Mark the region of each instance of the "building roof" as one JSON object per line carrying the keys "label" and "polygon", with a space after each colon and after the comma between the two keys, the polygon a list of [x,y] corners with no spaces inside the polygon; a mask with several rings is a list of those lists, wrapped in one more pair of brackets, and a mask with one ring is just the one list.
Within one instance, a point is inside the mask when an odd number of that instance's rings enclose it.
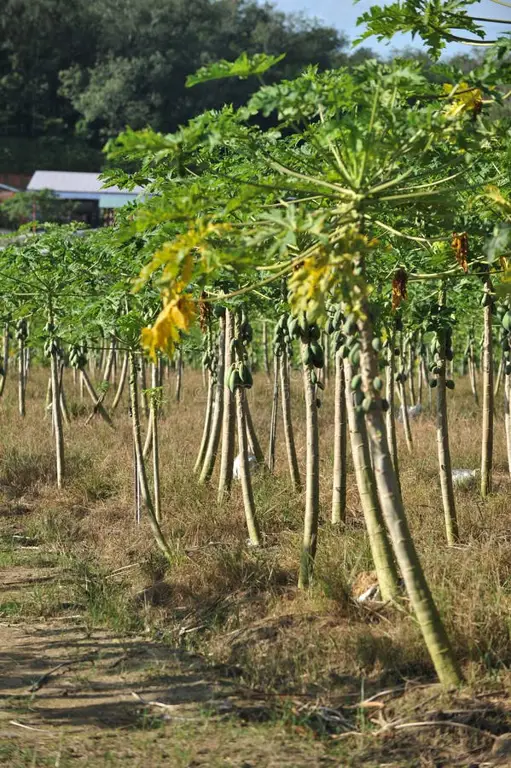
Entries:
{"label": "building roof", "polygon": [[116,186],[103,188],[104,183],[97,173],[60,171],[35,171],[28,185],[27,189],[31,191],[39,191],[45,189],[51,190],[61,197],[77,198],[82,196],[88,199],[97,199],[112,194],[125,196],[126,200],[131,200],[144,190],[140,186],[128,191],[121,190]]}

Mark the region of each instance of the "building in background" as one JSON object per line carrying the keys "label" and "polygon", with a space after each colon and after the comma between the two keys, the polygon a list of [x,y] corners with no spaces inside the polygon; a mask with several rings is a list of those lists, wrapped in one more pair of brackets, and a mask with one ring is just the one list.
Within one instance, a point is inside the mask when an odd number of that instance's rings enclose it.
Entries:
{"label": "building in background", "polygon": [[97,173],[58,171],[35,171],[27,187],[27,191],[35,191],[50,190],[59,198],[76,201],[78,206],[73,216],[74,220],[82,221],[92,227],[97,227],[104,223],[111,223],[114,209],[119,208],[136,199],[144,190],[140,187],[136,187],[132,192],[127,192],[115,187],[103,188],[104,183]]}

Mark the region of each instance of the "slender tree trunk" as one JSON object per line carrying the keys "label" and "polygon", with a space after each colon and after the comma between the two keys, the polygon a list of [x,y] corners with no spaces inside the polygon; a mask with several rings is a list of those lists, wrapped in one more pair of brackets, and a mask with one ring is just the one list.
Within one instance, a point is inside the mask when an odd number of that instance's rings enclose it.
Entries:
{"label": "slender tree trunk", "polygon": [[157,390],[161,385],[159,374],[159,361],[152,364],[151,371],[151,386],[152,390],[150,404],[150,422],[152,426],[152,453],[153,475],[154,501],[154,509],[157,522],[161,522],[161,501],[160,478],[159,451],[159,434],[158,430],[159,408],[159,396]]}
{"label": "slender tree trunk", "polygon": [[149,399],[147,393],[148,386],[147,379],[147,370],[145,358],[142,354],[140,357],[140,391],[141,403],[144,413],[146,419],[148,419],[150,414],[149,403]]}
{"label": "slender tree trunk", "polygon": [[62,413],[63,420],[68,426],[71,422],[71,421],[66,399],[64,385],[64,369],[65,367],[62,361],[59,366],[59,394],[60,406]]}
{"label": "slender tree trunk", "polygon": [[417,403],[415,387],[415,367],[416,357],[413,339],[411,337],[409,341],[408,352],[409,382],[409,388],[411,401],[411,405],[415,405]]}
{"label": "slender tree trunk", "polygon": [[172,561],[172,554],[159,524],[149,488],[145,463],[142,453],[142,445],[140,425],[139,395],[138,388],[138,375],[135,352],[130,351],[129,356],[130,378],[130,391],[132,426],[138,479],[140,486],[140,492],[148,515],[150,526],[157,544],[160,549],[170,562]]}
{"label": "slender tree trunk", "polygon": [[[303,363],[303,370],[306,416],[306,487],[305,491],[306,499],[303,540],[298,587],[303,589],[309,586],[312,576],[316,554],[319,513],[319,448],[318,413],[315,388],[311,379],[311,367]],[[281,360],[284,367],[285,360]]]}
{"label": "slender tree trunk", "polygon": [[147,428],[146,438],[143,447],[143,456],[145,460],[148,457],[151,451],[153,443],[153,417],[151,408],[150,406],[150,410]]}
{"label": "slender tree trunk", "polygon": [[[225,382],[223,388],[224,397],[223,412],[221,458],[218,492],[218,501],[222,502],[230,493],[232,482],[234,454],[234,396]],[[225,318],[225,361],[226,379],[230,372],[233,359],[231,348],[231,341],[234,336],[234,317],[230,310],[226,309]]]}
{"label": "slender tree trunk", "polygon": [[373,334],[371,325],[369,309],[366,305],[363,309],[364,319],[358,320],[362,347],[361,364],[364,388],[366,396],[371,396],[373,403],[366,416],[366,421],[375,464],[375,474],[380,502],[399,568],[403,577],[408,595],[436,671],[443,685],[457,685],[462,681],[462,677],[449,640],[423,571],[410,533],[389,451],[385,426],[381,406],[381,397],[373,390],[372,382],[378,374],[377,361],[372,345]]}
{"label": "slender tree trunk", "polygon": [[499,364],[494,390],[494,398],[496,398],[499,392],[503,374],[504,364],[504,358],[502,354]]}
{"label": "slender tree trunk", "polygon": [[270,472],[273,473],[275,468],[276,448],[277,425],[279,390],[279,381],[280,359],[279,357],[274,357],[273,364],[273,392],[269,442],[268,455],[268,467]]}
{"label": "slender tree trunk", "polygon": [[479,401],[477,388],[476,373],[476,369],[473,340],[470,341],[469,362],[469,372],[471,387],[475,403],[477,407],[479,405]]}
{"label": "slender tree trunk", "polygon": [[64,436],[60,403],[59,371],[58,352],[56,348],[53,348],[51,354],[51,386],[52,408],[52,420],[55,438],[56,454],[57,487],[62,488],[64,474],[65,470],[64,455]]}
{"label": "slender tree trunk", "polygon": [[175,399],[177,403],[181,402],[182,386],[182,376],[183,370],[182,351],[179,345],[176,349],[176,376]]}
{"label": "slender tree trunk", "polygon": [[99,413],[103,419],[109,426],[113,426],[112,420],[104,407],[102,403],[102,397],[97,395],[97,394],[85,368],[81,368],[81,376],[87,390],[92,400],[94,409],[92,413]]}
{"label": "slender tree trunk", "polygon": [[242,387],[237,387],[235,391],[235,403],[237,419],[238,441],[238,445],[240,464],[240,478],[242,489],[245,514],[250,541],[253,546],[259,546],[261,542],[259,528],[257,519],[248,460],[248,444],[246,424],[245,391]]}
{"label": "slender tree trunk", "polygon": [[125,353],[120,373],[118,385],[116,393],[110,410],[114,411],[118,406],[120,401],[124,390],[127,377],[128,367],[128,355],[129,354]]}
{"label": "slender tree trunk", "polygon": [[262,333],[263,355],[265,373],[268,378],[270,377],[269,350],[268,352],[268,325],[266,320],[263,320]]}
{"label": "slender tree trunk", "polygon": [[[400,380],[398,384],[398,389],[401,402],[401,412],[404,431],[407,448],[409,453],[413,453],[413,442],[407,405],[406,390],[405,383]],[[400,371],[401,375],[405,375],[405,370],[403,352],[403,335],[401,331],[400,336],[400,358],[401,362]]]}
{"label": "slender tree trunk", "polygon": [[397,436],[395,417],[395,332],[393,328],[389,341],[388,362],[386,369],[386,398],[389,404],[389,408],[386,414],[386,418],[387,432],[389,436],[391,458],[399,488],[401,489],[400,481]]}
{"label": "slender tree trunk", "polygon": [[208,376],[207,399],[204,423],[203,433],[198,455],[194,468],[195,473],[199,472],[203,465],[210,437],[213,414],[213,406],[216,386],[214,377],[211,372],[208,371]]}
{"label": "slender tree trunk", "polygon": [[335,353],[335,402],[334,425],[334,456],[332,502],[332,524],[337,525],[346,521],[346,493],[347,471],[347,434],[346,411],[346,393],[344,372],[342,356],[340,352]]}
{"label": "slender tree trunk", "polygon": [[2,363],[3,372],[0,376],[0,397],[2,396],[4,391],[8,373],[9,361],[9,348],[10,344],[9,331],[9,324],[5,322],[3,332],[3,340]]}
{"label": "slender tree trunk", "polygon": [[115,355],[115,338],[111,337],[111,345],[107,356],[105,362],[103,373],[103,383],[110,382],[112,371],[114,363]]}
{"label": "slender tree trunk", "polygon": [[[291,397],[288,359],[287,352],[283,350],[282,355],[279,359],[283,423],[283,427],[286,445],[291,482],[296,490],[301,490],[301,482],[295,444],[291,412]],[[275,362],[277,366],[277,359]]]}
{"label": "slender tree trunk", "polygon": [[18,340],[18,401],[19,413],[21,417],[25,417],[26,413],[26,400],[25,395],[26,391],[25,386],[25,341],[23,337]]}
{"label": "slender tree trunk", "polygon": [[[325,385],[328,385],[330,378],[330,335],[326,333],[323,334],[324,348],[324,357],[325,361],[323,370],[324,376],[324,381]],[[342,372],[342,365],[341,370]]]}
{"label": "slender tree trunk", "polygon": [[353,369],[347,357],[344,364],[346,403],[351,448],[357,487],[359,494],[370,546],[374,567],[376,571],[382,600],[387,601],[397,598],[399,592],[397,571],[389,539],[386,531],[372,467],[367,431],[364,417],[356,412],[354,402],[354,394],[351,388],[351,382],[353,375]]}
{"label": "slender tree trunk", "polygon": [[446,387],[445,339],[441,344],[440,359],[437,364],[440,371],[437,375],[437,443],[440,479],[445,522],[447,543],[451,546],[458,541],[459,535],[454,496],[449,442]]}
{"label": "slender tree trunk", "polygon": [[264,463],[264,454],[261,448],[253,422],[248,398],[245,396],[243,399],[243,403],[245,411],[245,421],[249,446],[257,461],[260,465]]}
{"label": "slender tree trunk", "polygon": [[511,375],[504,374],[504,415],[506,439],[507,457],[509,473],[511,477]]}
{"label": "slender tree trunk", "polygon": [[[493,352],[492,329],[492,306],[490,300],[488,305],[484,309],[484,328],[482,364],[483,372],[483,410],[481,472],[481,494],[484,499],[492,490],[493,441],[493,417],[494,405],[493,382]],[[491,299],[492,285],[489,277],[485,282],[484,291],[486,296]]]}
{"label": "slender tree trunk", "polygon": [[220,328],[218,340],[218,357],[217,378],[215,390],[215,395],[211,428],[207,449],[199,479],[201,484],[210,480],[214,467],[216,461],[221,434],[223,415],[224,387],[225,369],[225,317],[220,317]]}

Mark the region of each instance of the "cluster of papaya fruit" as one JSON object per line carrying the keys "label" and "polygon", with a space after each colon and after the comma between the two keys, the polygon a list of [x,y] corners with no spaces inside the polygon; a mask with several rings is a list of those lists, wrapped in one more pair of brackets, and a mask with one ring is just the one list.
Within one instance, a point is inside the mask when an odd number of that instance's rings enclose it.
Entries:
{"label": "cluster of papaya fruit", "polygon": [[231,357],[233,361],[226,375],[226,385],[233,394],[237,388],[250,389],[253,385],[253,377],[248,362],[247,346],[252,341],[253,335],[253,331],[244,311],[239,309],[236,319],[236,335],[231,341],[230,347]]}
{"label": "cluster of papaya fruit", "polygon": [[[449,325],[439,329],[433,334],[430,345],[430,350],[432,358],[429,364],[429,369],[432,374],[437,375],[442,372],[443,358],[452,362],[454,354],[452,346],[452,329]],[[455,382],[451,379],[447,379],[445,383],[447,388],[451,390],[455,389]],[[430,387],[435,388],[439,380],[435,378],[429,380]]]}
{"label": "cluster of papaya fruit", "polygon": [[24,341],[27,339],[28,333],[28,325],[26,319],[22,318],[17,322],[16,327],[15,335],[17,340]]}
{"label": "cluster of papaya fruit", "polygon": [[84,341],[82,344],[73,344],[70,349],[69,354],[69,364],[73,367],[79,369],[84,368],[87,363],[87,345]]}

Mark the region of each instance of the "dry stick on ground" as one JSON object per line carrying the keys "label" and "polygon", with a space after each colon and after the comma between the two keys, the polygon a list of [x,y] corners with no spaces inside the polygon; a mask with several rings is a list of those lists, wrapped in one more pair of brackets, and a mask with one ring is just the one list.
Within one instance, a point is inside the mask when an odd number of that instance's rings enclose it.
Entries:
{"label": "dry stick on ground", "polygon": [[270,430],[267,465],[270,472],[273,473],[275,468],[276,448],[277,425],[279,390],[279,377],[280,357],[274,357],[273,364],[273,389],[272,406],[270,424]]}
{"label": "dry stick on ground", "polygon": [[112,420],[103,405],[104,393],[102,396],[98,396],[90,379],[85,367],[80,368],[81,373],[81,377],[92,400],[93,404],[93,414],[99,413],[109,426],[113,426]]}
{"label": "dry stick on ground", "polygon": [[[234,395],[224,381],[223,388],[223,410],[222,433],[221,459],[218,492],[218,501],[222,502],[230,493],[232,482],[234,454]],[[231,310],[226,310],[225,317],[225,362],[226,380],[230,372],[232,360],[231,344],[234,334],[234,318]]]}
{"label": "dry stick on ground", "polygon": [[213,471],[217,456],[221,433],[223,414],[224,388],[225,368],[225,316],[219,317],[218,355],[218,359],[215,392],[211,430],[202,468],[199,479],[199,483],[204,483],[210,480]]}
{"label": "dry stick on ground", "polygon": [[4,391],[8,373],[9,361],[9,349],[10,343],[9,328],[9,324],[5,322],[3,330],[3,338],[2,359],[0,377],[0,397],[2,396]]}
{"label": "dry stick on ground", "polygon": [[148,515],[150,525],[157,544],[157,545],[170,562],[172,558],[171,551],[158,522],[154,506],[149,488],[145,463],[142,453],[142,446],[140,426],[140,407],[138,387],[138,374],[135,353],[132,349],[129,353],[130,379],[130,394],[133,437],[135,456],[136,472],[140,487],[140,493]]}
{"label": "dry stick on ground", "polygon": [[362,346],[361,363],[364,390],[367,396],[371,396],[373,403],[366,416],[366,421],[375,464],[375,473],[380,503],[398,565],[404,580],[407,592],[437,674],[441,682],[446,686],[459,685],[463,678],[451,645],[427,582],[410,533],[388,447],[387,436],[381,406],[381,397],[373,390],[372,382],[378,375],[377,359],[372,345],[373,337],[369,307],[363,301],[362,310],[362,317],[358,322]]}
{"label": "dry stick on ground", "polygon": [[128,367],[128,354],[125,352],[124,356],[120,374],[119,381],[116,393],[112,404],[111,409],[113,411],[117,408],[121,399],[125,385],[127,377]]}
{"label": "dry stick on ground", "polygon": [[493,442],[493,414],[494,404],[493,381],[493,351],[492,328],[492,284],[489,275],[484,284],[484,294],[486,304],[483,311],[484,318],[483,355],[482,361],[483,377],[483,409],[481,468],[481,495],[484,499],[491,492],[492,488]]}
{"label": "dry stick on ground", "polygon": [[[316,388],[312,381],[312,365],[303,362],[303,374],[306,417],[306,469],[304,529],[298,586],[303,589],[309,586],[312,576],[317,546],[319,511],[319,444],[318,411],[316,396]],[[302,341],[303,350],[307,348],[307,343]]]}
{"label": "dry stick on ground", "polygon": [[347,474],[347,425],[345,380],[342,353],[338,350],[335,355],[335,396],[334,431],[334,457],[331,522],[335,525],[346,522],[346,496]]}
{"label": "dry stick on ground", "polygon": [[378,497],[375,479],[371,463],[367,431],[364,417],[355,410],[354,395],[351,386],[354,371],[347,357],[344,362],[347,413],[352,457],[354,466],[356,482],[366,526],[373,561],[379,585],[382,600],[386,601],[395,599],[399,594],[397,569],[393,558],[392,549],[385,526],[382,511]]}
{"label": "dry stick on ground", "polygon": [[[296,451],[291,411],[291,397],[289,371],[287,351],[284,347],[279,361],[281,390],[283,421],[283,428],[288,459],[288,463],[291,481],[296,491],[301,490],[301,482]],[[274,363],[277,364],[277,359]]]}

